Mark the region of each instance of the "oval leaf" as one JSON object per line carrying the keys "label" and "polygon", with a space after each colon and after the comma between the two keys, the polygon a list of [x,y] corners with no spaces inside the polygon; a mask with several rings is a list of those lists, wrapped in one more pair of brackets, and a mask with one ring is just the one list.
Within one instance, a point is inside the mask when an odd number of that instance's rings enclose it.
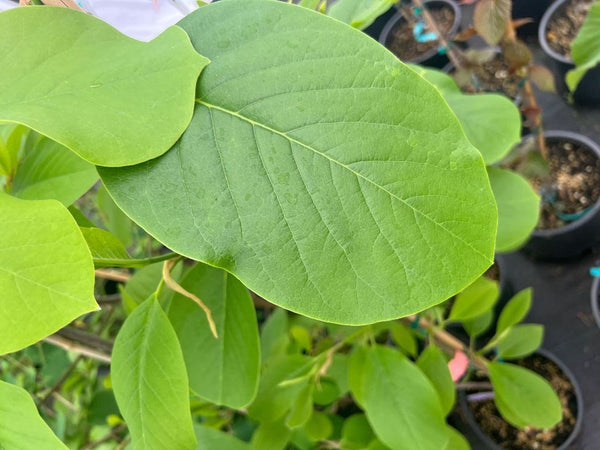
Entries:
{"label": "oval leaf", "polygon": [[497,324],[496,331],[496,335],[500,334],[511,326],[516,324],[525,318],[531,306],[533,291],[531,288],[527,288],[516,294],[506,305],[500,314]]}
{"label": "oval leaf", "polygon": [[549,428],[557,424],[562,419],[562,407],[559,399],[548,382],[538,374],[519,366],[503,363],[493,362],[488,364],[490,380],[493,384],[495,396],[494,400],[499,411],[505,420],[516,427],[523,428],[528,425],[538,428]]}
{"label": "oval leaf", "polygon": [[438,393],[443,411],[445,415],[449,414],[454,404],[456,395],[455,386],[448,366],[448,362],[439,348],[431,343],[421,354],[416,363],[417,365],[429,379]]}
{"label": "oval leaf", "polygon": [[498,232],[496,240],[496,251],[505,252],[514,250],[525,243],[536,226],[538,221],[540,199],[532,187],[523,177],[516,173],[495,167],[488,167],[488,173],[498,208]]}
{"label": "oval leaf", "polygon": [[482,276],[457,296],[454,302],[449,316],[449,320],[461,321],[476,318],[492,308],[498,299],[499,293],[499,287],[497,282]]}
{"label": "oval leaf", "polygon": [[194,428],[198,443],[196,450],[250,450],[251,446],[247,443],[238,439],[231,435],[218,430],[197,424],[194,424]]}
{"label": "oval leaf", "polygon": [[[199,82],[197,106],[192,123],[173,150],[151,162],[127,168],[102,170],[101,176],[118,203],[143,228],[176,252],[230,271],[248,287],[275,304],[313,318],[344,324],[364,324],[404,316],[442,301],[467,285],[491,263],[496,213],[480,157],[464,137],[458,122],[436,90],[369,37],[319,13],[279,2],[251,1],[222,1],[199,9],[179,23],[190,35],[195,46],[213,60]],[[334,46],[321,45],[330,38],[341,44]]]}
{"label": "oval leaf", "polygon": [[35,448],[49,450],[65,450],[69,448],[60,441],[40,416],[30,395],[20,387],[0,381],[0,448],[11,450],[27,450]]}
{"label": "oval leaf", "polygon": [[497,44],[503,36],[505,32],[507,22],[511,19],[511,13],[512,5],[511,0],[480,0],[475,7],[473,19],[475,28],[478,33],[488,44],[493,45]]}
{"label": "oval leaf", "polygon": [[86,243],[74,219],[65,207],[55,200],[28,201],[19,199],[0,193],[0,209],[2,216],[0,223],[0,291],[2,295],[2,307],[0,311],[0,355],[18,350],[32,344],[53,333],[81,315],[98,309],[94,296],[94,270],[91,256]]}
{"label": "oval leaf", "polygon": [[369,350],[363,383],[365,413],[375,432],[384,444],[395,449],[443,449],[449,438],[439,397],[429,380],[418,368],[399,352],[382,346],[377,346]]}
{"label": "oval leaf", "polygon": [[185,32],[174,26],[149,43],[135,41],[93,16],[65,8],[29,7],[9,10],[0,14],[0,62],[11,69],[0,72],[0,121],[24,124],[71,149],[87,161],[100,165],[119,166],[134,164],[159,156],[169,149],[185,130],[192,116],[194,88],[199,74],[208,61],[194,51]]}
{"label": "oval leaf", "polygon": [[579,83],[588,70],[597,65],[600,61],[600,2],[594,2],[589,11],[584,22],[571,46],[571,56],[577,67],[566,74],[566,81],[571,91],[575,91]]}
{"label": "oval leaf", "polygon": [[527,324],[523,325],[515,325],[509,328],[503,336],[499,340],[497,344],[497,354],[499,358],[508,359],[517,359],[528,355],[536,351],[542,345],[544,334],[544,326],[535,324]]}
{"label": "oval leaf", "polygon": [[218,334],[217,340],[211,333],[204,313],[194,301],[179,294],[174,295],[170,305],[168,315],[179,338],[190,380],[190,386],[196,395],[211,402],[237,409],[244,407],[253,400],[257,390],[260,361],[258,327],[253,303],[247,290],[239,281],[225,271],[204,265],[198,264],[186,274],[181,283],[182,287],[200,298],[211,310]]}
{"label": "oval leaf", "polygon": [[152,296],[133,311],[123,325],[115,341],[111,366],[111,374],[114,393],[120,410],[129,428],[134,449],[190,449],[196,446],[190,410],[188,379],[183,357],[176,334],[156,298]]}

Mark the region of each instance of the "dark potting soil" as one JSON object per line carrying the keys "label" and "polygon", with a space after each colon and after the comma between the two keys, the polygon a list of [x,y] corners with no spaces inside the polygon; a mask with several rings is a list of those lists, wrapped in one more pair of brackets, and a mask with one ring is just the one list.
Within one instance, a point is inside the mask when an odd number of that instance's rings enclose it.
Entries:
{"label": "dark potting soil", "polygon": [[[437,40],[420,43],[415,40],[413,33],[414,21],[410,23],[404,19],[400,19],[391,31],[387,39],[386,45],[401,61],[411,61],[435,48],[439,45]],[[452,8],[445,5],[439,8],[432,8],[427,10],[437,24],[441,33],[446,37],[451,29],[455,19],[455,14]]]}
{"label": "dark potting soil", "polygon": [[550,47],[558,53],[570,57],[570,49],[572,41],[574,40],[586,17],[589,10],[595,0],[571,0],[562,7],[558,9],[548,22],[548,26],[546,32],[547,41]]}
{"label": "dark potting soil", "polygon": [[577,401],[573,386],[562,370],[553,362],[540,355],[532,355],[521,360],[517,364],[538,373],[550,383],[560,399],[563,410],[563,420],[551,429],[545,430],[528,427],[520,430],[507,423],[500,415],[492,399],[476,402],[470,402],[469,406],[480,429],[495,442],[503,448],[514,450],[527,450],[531,449],[548,450],[556,449],[567,439],[574,429],[577,417]]}
{"label": "dark potting soil", "polygon": [[507,63],[506,63],[499,54],[489,61],[477,66],[454,73],[454,77],[463,92],[469,93],[492,92],[501,92],[514,100],[519,92],[519,83],[521,79],[518,75],[511,71]]}
{"label": "dark potting soil", "polygon": [[[552,190],[556,195],[554,202],[542,202],[540,217],[537,229],[551,229],[563,227],[568,223],[557,216],[557,211],[563,214],[575,214],[583,211],[596,203],[600,198],[600,161],[592,150],[581,144],[568,141],[561,141],[547,140],[547,146],[549,158],[550,180]],[[537,185],[542,184],[538,181]]]}

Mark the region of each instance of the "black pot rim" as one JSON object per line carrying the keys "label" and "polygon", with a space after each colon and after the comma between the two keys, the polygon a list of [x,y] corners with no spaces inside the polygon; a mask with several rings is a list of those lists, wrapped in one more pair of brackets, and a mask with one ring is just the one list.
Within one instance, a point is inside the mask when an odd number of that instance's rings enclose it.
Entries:
{"label": "black pot rim", "polygon": [[546,37],[546,31],[549,21],[556,11],[565,4],[568,0],[556,0],[547,10],[543,16],[538,29],[538,39],[541,47],[546,54],[553,59],[564,63],[574,65],[574,63],[572,59],[553,50],[548,43]]}
{"label": "black pot rim", "polygon": [[[547,350],[540,348],[533,354],[538,354],[550,360],[560,368],[572,384],[575,397],[577,404],[577,418],[572,432],[567,438],[556,450],[567,450],[578,436],[582,428],[584,407],[582,391],[577,380],[569,368],[555,355]],[[468,405],[465,391],[458,391],[458,402],[468,425],[472,428],[475,433],[486,445],[491,450],[504,450],[480,429]]]}
{"label": "black pot rim", "polygon": [[[453,2],[449,0],[425,0],[423,4],[438,3],[448,5],[454,10],[454,21],[452,26],[448,33],[448,36],[453,36],[457,32],[462,20],[462,15],[459,7]],[[391,31],[399,21],[404,19],[403,14],[399,11],[393,15],[385,25],[379,37],[380,44],[387,48],[386,43],[389,35]],[[437,49],[433,49],[412,60],[403,61],[406,63],[420,64],[437,54],[438,50]]]}
{"label": "black pot rim", "polygon": [[[534,230],[531,236],[534,236],[548,238],[571,232],[591,220],[596,214],[600,213],[600,198],[589,211],[581,218],[562,227],[554,229]],[[543,135],[547,138],[564,138],[568,140],[577,142],[584,145],[594,152],[600,160],[600,146],[588,137],[575,132],[560,130],[552,130],[550,131],[545,131]],[[534,134],[530,134],[525,136],[522,141],[533,138]]]}
{"label": "black pot rim", "polygon": [[592,284],[591,295],[591,307],[594,318],[598,327],[600,328],[600,308],[598,296],[600,285],[600,278],[595,277]]}

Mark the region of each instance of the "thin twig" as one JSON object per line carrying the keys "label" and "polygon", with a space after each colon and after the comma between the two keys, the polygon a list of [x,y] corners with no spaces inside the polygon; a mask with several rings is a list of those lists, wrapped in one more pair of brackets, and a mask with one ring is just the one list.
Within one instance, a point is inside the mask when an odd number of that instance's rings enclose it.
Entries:
{"label": "thin twig", "polygon": [[171,271],[178,260],[176,259],[171,259],[164,262],[162,275],[166,286],[172,290],[192,300],[199,305],[205,314],[211,331],[215,338],[218,338],[218,335],[215,323],[212,316],[212,312],[200,298],[186,290],[171,277]]}
{"label": "thin twig", "polygon": [[122,271],[118,271],[103,269],[96,269],[95,274],[97,277],[124,283],[128,281],[131,276],[130,274]]}
{"label": "thin twig", "polygon": [[459,390],[488,390],[493,389],[493,387],[491,383],[487,382],[464,382],[456,384],[456,388]]}
{"label": "thin twig", "polygon": [[104,304],[106,305],[118,303],[122,300],[121,294],[112,294],[108,295],[100,296],[96,297],[96,301],[101,305]]}
{"label": "thin twig", "polygon": [[89,443],[82,448],[82,450],[91,450],[112,439],[118,439],[118,434],[126,428],[125,424],[120,424],[114,428],[108,433],[101,438],[95,441]]}
{"label": "thin twig", "polygon": [[110,356],[101,351],[96,350],[92,348],[76,343],[65,338],[57,334],[54,334],[44,338],[44,341],[56,346],[63,348],[63,349],[77,353],[105,363],[110,363]]}
{"label": "thin twig", "polygon": [[65,371],[59,379],[41,399],[37,402],[37,406],[43,405],[62,385],[75,368],[79,362],[84,358],[80,353],[74,360],[71,364]]}

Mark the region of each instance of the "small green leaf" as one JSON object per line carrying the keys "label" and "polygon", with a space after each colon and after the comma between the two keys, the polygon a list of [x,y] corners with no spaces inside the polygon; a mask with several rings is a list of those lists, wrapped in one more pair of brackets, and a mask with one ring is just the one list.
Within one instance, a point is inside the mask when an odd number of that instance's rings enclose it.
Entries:
{"label": "small green leaf", "polygon": [[420,355],[416,363],[417,365],[429,379],[436,390],[440,400],[444,415],[448,415],[454,406],[456,395],[455,386],[448,366],[448,362],[444,356],[443,352],[434,344],[430,344]]}
{"label": "small green leaf", "polygon": [[273,422],[262,422],[255,432],[252,438],[251,445],[252,449],[257,450],[269,449],[270,450],[284,450],[291,437],[291,430],[285,426],[285,424],[281,421],[277,421]]}
{"label": "small green leaf", "polygon": [[198,264],[183,277],[181,284],[183,288],[200,298],[211,311],[217,329],[218,339],[213,336],[206,319],[206,315],[194,301],[177,293],[173,298],[168,311],[169,318],[179,338],[190,380],[190,386],[193,392],[200,397],[214,403],[236,409],[243,408],[251,402],[257,392],[260,362],[258,326],[252,300],[246,288],[233,276],[222,270]]}
{"label": "small green leaf", "polygon": [[538,428],[550,428],[558,423],[562,417],[562,408],[559,398],[547,381],[539,375],[522,367],[505,363],[493,362],[488,364],[490,380],[493,384],[495,396],[494,400],[499,411],[506,421],[519,428],[530,426]]}
{"label": "small green leaf", "polygon": [[495,167],[488,167],[488,173],[498,208],[498,231],[496,241],[496,251],[505,252],[514,250],[526,242],[538,222],[540,198],[529,183],[517,173]]}
{"label": "small green leaf", "polygon": [[134,224],[113,201],[105,187],[101,185],[96,194],[96,205],[99,210],[99,214],[105,227],[112,233],[118,237],[126,247],[130,246],[132,242],[133,230]]}
{"label": "small green leaf", "polygon": [[533,290],[531,288],[527,288],[518,293],[506,304],[499,316],[496,329],[496,335],[500,335],[505,330],[523,320],[527,314],[531,306]]}
{"label": "small green leaf", "polygon": [[65,147],[43,136],[39,136],[35,133],[30,133],[25,145],[22,157],[12,184],[11,194],[23,199],[34,200],[55,199],[67,206],[71,204],[93,186],[98,179],[98,175],[95,167],[78,156]]}
{"label": "small green leaf", "polygon": [[498,299],[499,293],[498,283],[483,276],[479,278],[456,297],[449,316],[449,320],[460,321],[474,318],[479,316],[492,308]]}
{"label": "small green leaf", "polygon": [[399,352],[387,347],[377,346],[369,349],[363,382],[365,413],[378,438],[385,444],[394,449],[407,449],[424,450],[444,448],[449,438],[440,399],[435,389],[429,380],[417,366]]}
{"label": "small green leaf", "polygon": [[[467,286],[492,263],[498,216],[482,159],[465,136],[458,121],[437,90],[372,39],[327,16],[283,2],[256,0],[231,0],[202,7],[179,22],[199,50],[213,60],[199,79],[194,119],[180,140],[163,156],[135,166],[100,169],[102,179],[120,207],[155,238],[178,253],[232,272],[249,289],[276,305],[316,319],[349,325],[359,325],[402,317],[441,302]],[[335,38],[336,45],[322,44]],[[427,289],[413,288],[425,284]]]}
{"label": "small green leaf", "polygon": [[131,433],[133,449],[149,450],[154,449],[195,448],[196,444],[190,411],[188,378],[183,357],[176,334],[156,298],[152,297],[143,303],[126,319],[115,341],[111,366],[111,377],[115,396],[121,412]]}
{"label": "small green leaf", "polygon": [[364,404],[364,382],[365,366],[368,354],[366,347],[359,346],[354,349],[349,357],[348,366],[348,384],[353,397],[357,404],[362,405]]}
{"label": "small green leaf", "polygon": [[464,328],[471,337],[476,337],[480,335],[489,329],[492,324],[494,317],[494,311],[491,309],[484,313],[474,318],[461,321]]}
{"label": "small green leaf", "polygon": [[33,449],[56,450],[67,450],[67,446],[62,443],[40,416],[31,396],[23,389],[14,385],[0,381],[0,448],[8,450],[29,450]]}
{"label": "small green leaf", "polygon": [[350,25],[355,28],[364,29],[370,25],[381,15],[388,11],[394,4],[396,0],[338,0],[332,4],[328,11],[328,15]]}
{"label": "small green leaf", "polygon": [[508,328],[497,343],[497,353],[499,358],[508,359],[517,359],[528,355],[536,351],[542,344],[544,333],[544,326],[535,324],[527,324],[523,325],[514,325]]}
{"label": "small green leaf", "polygon": [[194,425],[194,429],[197,440],[197,445],[196,450],[250,450],[251,447],[247,443],[240,440],[231,435],[215,429],[195,423]]}
{"label": "small green leaf", "polygon": [[330,418],[324,412],[318,411],[314,411],[311,417],[304,427],[304,430],[308,437],[315,441],[320,441],[329,438],[333,431],[333,425]]}
{"label": "small green leaf", "polygon": [[[155,292],[162,278],[163,263],[156,263],[144,267],[136,271],[120,290],[123,298],[123,303],[126,313],[129,314]],[[163,289],[158,298],[160,305],[167,305],[173,295],[173,291],[169,289]],[[171,272],[171,277],[177,281],[180,277],[182,272],[182,264],[177,264]]]}
{"label": "small green leaf", "polygon": [[339,389],[340,395],[344,395],[348,392],[349,388],[348,381],[348,368],[349,364],[348,362],[349,358],[347,354],[337,353],[333,356],[331,364],[327,371],[327,375],[333,379],[336,383]]}
{"label": "small green leaf", "polygon": [[322,377],[319,382],[315,387],[313,394],[313,399],[315,404],[321,406],[326,406],[332,403],[339,398],[340,394],[339,388],[333,379],[326,377]]}
{"label": "small green leaf", "polygon": [[260,379],[258,392],[254,401],[248,408],[248,413],[251,418],[266,422],[272,422],[283,418],[285,414],[289,411],[302,390],[308,382],[308,378],[292,384],[286,384],[285,381],[294,380],[305,376],[310,370],[309,358],[301,355],[280,355],[269,359],[263,367]]}
{"label": "small green leaf", "polygon": [[571,44],[571,56],[576,66],[576,68],[568,72],[566,76],[566,80],[570,90],[575,91],[579,83],[588,70],[597,65],[600,61],[600,2],[594,2],[591,7],[582,26],[579,30],[575,39]]}
{"label": "small green leaf", "polygon": [[20,152],[29,131],[27,128],[21,125],[11,124],[0,125],[0,176],[7,176],[14,175],[17,168]]}
{"label": "small green leaf", "polygon": [[2,216],[0,223],[0,291],[2,295],[2,306],[0,310],[0,355],[18,350],[32,344],[53,333],[81,315],[98,309],[94,296],[94,270],[90,253],[77,224],[66,208],[55,200],[26,201],[0,193],[0,209]]}
{"label": "small green leaf", "polygon": [[375,437],[372,429],[366,418],[365,414],[359,413],[361,414],[355,414],[347,418],[344,422],[342,429],[342,439],[340,443],[342,448],[351,450],[358,449],[363,449],[369,445],[369,444]]}
{"label": "small green leaf", "polygon": [[209,61],[194,51],[185,32],[177,27],[171,27],[153,41],[146,43],[128,38],[109,25],[90,15],[64,8],[32,7],[11,9],[0,14],[0,63],[12,70],[2,70],[0,77],[0,120],[25,125],[64,145],[92,164],[108,166],[123,166],[142,162],[163,154],[175,143],[190,122],[194,103],[193,93],[199,73]]}
{"label": "small green leaf", "polygon": [[295,428],[304,425],[309,420],[313,410],[313,395],[314,383],[308,383],[301,391],[296,400],[285,422],[286,426],[290,428]]}
{"label": "small green leaf", "polygon": [[392,338],[398,347],[406,353],[411,356],[416,356],[417,352],[417,342],[414,333],[403,324],[399,322],[392,323],[390,328],[391,332]]}
{"label": "small green leaf", "polygon": [[271,356],[275,356],[283,354],[287,348],[290,341],[288,334],[288,319],[287,312],[282,309],[276,309],[268,318],[264,324],[261,331],[260,342],[262,363],[264,364]]}
{"label": "small green leaf", "polygon": [[111,233],[105,230],[99,228],[95,228],[80,227],[81,231],[87,243],[97,268],[102,266],[102,261],[121,260],[126,260],[131,258],[121,241]]}

